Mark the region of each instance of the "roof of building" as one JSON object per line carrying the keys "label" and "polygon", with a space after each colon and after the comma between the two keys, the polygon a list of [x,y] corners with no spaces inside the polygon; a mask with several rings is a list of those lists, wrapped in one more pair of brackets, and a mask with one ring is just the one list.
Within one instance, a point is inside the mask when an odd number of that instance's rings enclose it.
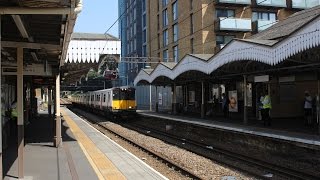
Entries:
{"label": "roof of building", "polygon": [[236,39],[242,41],[249,42],[257,44],[272,46],[278,42],[278,40],[268,40],[254,39]]}
{"label": "roof of building", "polygon": [[267,29],[257,34],[250,37],[250,39],[263,40],[273,40],[280,39],[289,35],[293,33],[301,28],[314,19],[320,16],[320,6],[315,6],[315,7],[302,11],[293,14],[282,21],[281,21]]}
{"label": "roof of building", "polygon": [[[134,80],[134,84],[136,85],[141,81],[146,81],[149,83],[153,83],[157,78],[162,76],[174,80],[182,74],[189,71],[197,71],[209,75],[229,63],[240,61],[251,61],[273,66],[277,65],[291,57],[310,49],[320,46],[320,32],[319,28],[320,20],[320,6],[315,7],[299,12],[292,15],[286,19],[259,33],[253,36],[249,39],[235,39],[228,43],[219,53],[214,55],[204,54],[194,54],[188,55],[181,59],[174,67],[170,66],[166,63],[160,63],[151,71],[141,71]],[[297,36],[301,38],[292,38]]]}
{"label": "roof of building", "polygon": [[172,62],[162,62],[160,63],[167,67],[171,69],[173,69],[176,65],[178,63]]}
{"label": "roof of building", "polygon": [[190,54],[190,55],[198,58],[206,61],[210,59],[214,54]]}
{"label": "roof of building", "polygon": [[71,40],[105,40],[116,41],[120,41],[120,39],[114,36],[107,33],[105,34],[89,33],[73,33],[71,38],[73,39]]}

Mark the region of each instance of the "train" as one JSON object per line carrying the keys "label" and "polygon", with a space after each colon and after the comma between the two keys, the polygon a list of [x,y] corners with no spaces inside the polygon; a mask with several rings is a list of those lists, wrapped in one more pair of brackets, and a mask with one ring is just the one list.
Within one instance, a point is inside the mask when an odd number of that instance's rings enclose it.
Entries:
{"label": "train", "polygon": [[75,94],[71,96],[71,101],[73,105],[87,110],[92,112],[101,114],[111,119],[121,119],[136,116],[136,111],[135,88],[131,87],[124,86],[122,87],[116,87],[95,91],[88,92],[80,94]]}

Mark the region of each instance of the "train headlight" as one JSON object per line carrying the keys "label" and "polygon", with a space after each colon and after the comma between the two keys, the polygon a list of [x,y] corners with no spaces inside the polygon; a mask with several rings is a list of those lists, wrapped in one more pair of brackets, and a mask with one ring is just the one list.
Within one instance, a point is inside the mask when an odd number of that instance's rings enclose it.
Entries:
{"label": "train headlight", "polygon": [[130,109],[133,107],[129,106],[129,110]]}

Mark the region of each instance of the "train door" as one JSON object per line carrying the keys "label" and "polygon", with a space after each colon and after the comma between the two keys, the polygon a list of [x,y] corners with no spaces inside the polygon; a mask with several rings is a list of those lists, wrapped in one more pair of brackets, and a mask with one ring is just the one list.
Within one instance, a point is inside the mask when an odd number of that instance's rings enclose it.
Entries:
{"label": "train door", "polygon": [[108,91],[107,94],[107,107],[108,109],[112,109],[112,98],[111,91]]}
{"label": "train door", "polygon": [[103,97],[103,93],[101,93],[99,94],[100,98],[100,108],[102,111],[102,107]]}

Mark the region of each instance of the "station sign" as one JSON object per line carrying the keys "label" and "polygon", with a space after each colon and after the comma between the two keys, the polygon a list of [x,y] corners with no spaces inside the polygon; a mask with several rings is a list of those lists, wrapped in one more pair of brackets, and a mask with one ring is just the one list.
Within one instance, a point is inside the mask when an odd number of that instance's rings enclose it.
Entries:
{"label": "station sign", "polygon": [[269,75],[264,75],[262,76],[255,76],[254,78],[254,82],[268,82],[269,80]]}
{"label": "station sign", "polygon": [[294,82],[295,80],[295,76],[287,76],[285,77],[279,77],[279,83],[290,82]]}
{"label": "station sign", "polygon": [[[45,67],[43,64],[31,64],[33,65],[28,65],[23,67],[23,75],[44,76],[52,76],[52,67],[50,66]],[[17,66],[15,65],[4,65],[1,70],[2,71],[2,75],[17,75]]]}

